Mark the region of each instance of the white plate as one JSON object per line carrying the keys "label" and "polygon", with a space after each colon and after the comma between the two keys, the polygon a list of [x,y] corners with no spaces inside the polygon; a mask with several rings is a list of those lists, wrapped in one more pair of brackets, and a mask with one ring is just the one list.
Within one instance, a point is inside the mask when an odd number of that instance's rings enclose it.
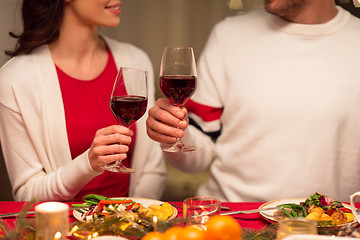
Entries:
{"label": "white plate", "polygon": [[[150,206],[150,205],[157,204],[162,205],[164,202],[157,200],[144,198],[130,197],[119,197],[117,198],[110,198],[113,199],[131,199],[138,203],[140,203],[146,208]],[[84,221],[81,217],[82,213],[79,212],[75,210],[73,212],[73,216],[79,221],[84,222]],[[177,209],[173,207],[174,211],[173,215],[168,218],[167,220],[171,220],[175,218],[176,217],[178,213]]]}
{"label": "white plate", "polygon": [[[263,204],[259,207],[259,209],[277,207],[278,205],[291,203],[300,204],[300,202],[303,202],[307,199],[284,199],[282,200],[278,200],[267,202]],[[276,222],[275,217],[274,219],[275,212],[278,210],[274,209],[276,210],[272,210],[264,211],[260,212],[260,215],[270,222]]]}
{"label": "white plate", "polygon": [[[303,198],[298,198],[300,199],[288,199],[278,200],[267,202],[263,204],[259,207],[259,209],[271,207],[275,207],[282,204],[286,204],[291,203],[300,204],[300,202],[303,202],[307,199]],[[260,212],[260,215],[270,222],[277,222],[277,220],[275,220],[274,215],[277,210],[275,209],[276,210],[272,210],[264,211]],[[342,203],[345,208],[351,209],[350,205]]]}
{"label": "white plate", "polygon": [[101,236],[99,237],[94,238],[92,239],[101,240],[128,240],[127,238],[116,236]]}
{"label": "white plate", "polygon": [[285,240],[353,240],[356,238],[346,237],[341,237],[335,236],[315,235],[292,235],[282,239]]}

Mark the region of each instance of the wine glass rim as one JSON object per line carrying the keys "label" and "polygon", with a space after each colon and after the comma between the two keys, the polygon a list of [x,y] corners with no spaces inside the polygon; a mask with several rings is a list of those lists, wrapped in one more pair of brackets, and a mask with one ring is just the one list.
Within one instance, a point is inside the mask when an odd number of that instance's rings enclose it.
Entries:
{"label": "wine glass rim", "polygon": [[185,46],[184,47],[180,46],[175,46],[177,47],[166,47],[163,49],[193,49],[193,47]]}
{"label": "wine glass rim", "polygon": [[120,66],[119,71],[122,69],[125,69],[131,71],[143,72],[148,73],[148,71],[146,70],[136,68],[126,67],[121,67]]}

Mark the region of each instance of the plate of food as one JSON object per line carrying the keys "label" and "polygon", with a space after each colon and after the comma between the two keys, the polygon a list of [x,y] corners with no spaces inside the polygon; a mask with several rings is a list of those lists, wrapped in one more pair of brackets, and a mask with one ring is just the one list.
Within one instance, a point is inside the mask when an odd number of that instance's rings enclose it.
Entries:
{"label": "plate of food", "polygon": [[75,204],[71,205],[75,208],[72,215],[79,221],[86,222],[92,221],[99,218],[109,218],[118,215],[130,214],[136,217],[152,219],[156,216],[159,221],[168,221],[173,219],[178,215],[177,209],[173,207],[170,203],[160,201],[152,199],[131,197],[133,198],[124,197],[114,198],[108,198],[100,195],[94,194],[88,194],[83,198],[84,202],[83,204]]}
{"label": "plate of food", "polygon": [[332,198],[322,194],[316,193],[307,198],[275,200],[265,203],[259,207],[259,209],[272,208],[278,207],[274,210],[261,211],[260,214],[262,217],[271,222],[277,222],[284,218],[304,217],[308,219],[317,221],[319,227],[340,227],[350,223],[354,222],[354,217],[351,211],[350,205],[343,203],[339,201],[334,201]]}
{"label": "plate of food", "polygon": [[293,199],[285,199],[270,201],[263,204],[258,208],[260,209],[264,209],[271,208],[270,210],[262,211],[260,213],[261,216],[266,220],[270,222],[275,222],[279,221],[281,217],[279,212],[280,206],[277,210],[277,208],[279,205],[288,204],[300,204],[300,203],[305,201],[305,198],[298,198],[300,199],[295,198]]}

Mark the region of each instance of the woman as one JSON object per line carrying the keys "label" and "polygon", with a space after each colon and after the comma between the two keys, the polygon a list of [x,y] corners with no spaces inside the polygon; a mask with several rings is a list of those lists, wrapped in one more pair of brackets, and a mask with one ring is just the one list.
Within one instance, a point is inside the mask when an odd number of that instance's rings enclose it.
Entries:
{"label": "woman", "polygon": [[[19,39],[15,50],[6,54],[14,57],[0,69],[0,139],[3,149],[5,161],[16,200],[79,200],[88,193],[95,193],[109,196],[137,196],[160,199],[166,177],[164,164],[161,160],[162,152],[146,135],[145,118],[140,119],[131,129],[118,125],[109,108],[109,99],[115,77],[120,66],[137,68],[147,70],[150,76],[149,93],[149,106],[154,104],[154,89],[152,65],[147,55],[141,50],[127,43],[121,43],[98,35],[98,27],[115,27],[120,23],[121,2],[117,0],[24,0],[22,10],[24,30],[21,35],[10,34]],[[135,168],[135,173],[130,175],[104,171],[101,167],[116,160],[124,160],[125,165]]]}

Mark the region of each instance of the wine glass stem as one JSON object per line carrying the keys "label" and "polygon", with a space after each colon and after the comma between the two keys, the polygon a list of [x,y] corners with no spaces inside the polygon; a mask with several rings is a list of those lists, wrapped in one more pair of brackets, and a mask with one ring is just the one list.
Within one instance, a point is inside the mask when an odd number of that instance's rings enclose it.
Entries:
{"label": "wine glass stem", "polygon": [[[178,137],[177,138],[177,143],[175,144],[180,145],[182,144],[182,138]],[[177,127],[177,129],[180,129],[180,127]]]}
{"label": "wine glass stem", "polygon": [[[131,168],[129,168],[123,165],[122,160],[118,160],[114,162],[107,165],[102,168],[105,170],[107,170],[113,172],[129,173],[130,174],[134,172],[135,170]],[[121,145],[123,143],[117,143]],[[130,126],[127,127],[130,129]]]}
{"label": "wine glass stem", "polygon": [[117,160],[118,164],[121,168],[125,168],[125,167],[122,162],[122,160],[118,160],[118,162]]}

